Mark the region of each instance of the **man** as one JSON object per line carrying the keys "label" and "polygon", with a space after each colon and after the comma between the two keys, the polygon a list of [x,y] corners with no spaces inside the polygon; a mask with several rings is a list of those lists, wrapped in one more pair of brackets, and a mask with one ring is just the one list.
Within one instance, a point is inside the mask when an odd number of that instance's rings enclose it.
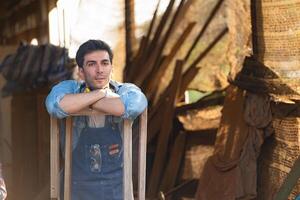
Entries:
{"label": "man", "polygon": [[122,139],[120,134],[122,126],[122,119],[134,119],[147,107],[147,100],[145,96],[137,86],[127,83],[121,84],[111,80],[113,54],[109,46],[104,42],[100,40],[89,40],[81,45],[78,50],[76,56],[76,61],[79,67],[79,72],[84,82],[82,83],[72,80],[64,81],[53,87],[46,100],[46,106],[49,113],[54,116],[60,118],[64,118],[73,114],[83,114],[104,113],[87,116],[75,116],[73,122],[73,142],[72,177],[72,200],[119,200],[123,199],[123,186],[122,182],[123,174],[123,154]]}

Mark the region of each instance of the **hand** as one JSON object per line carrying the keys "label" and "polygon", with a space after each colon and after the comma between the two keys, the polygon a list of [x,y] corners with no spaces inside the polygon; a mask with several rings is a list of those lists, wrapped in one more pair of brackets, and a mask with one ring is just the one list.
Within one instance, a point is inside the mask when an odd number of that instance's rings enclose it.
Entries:
{"label": "hand", "polygon": [[98,100],[100,100],[106,97],[107,95],[107,89],[99,89],[99,92],[98,92],[100,96],[100,99]]}

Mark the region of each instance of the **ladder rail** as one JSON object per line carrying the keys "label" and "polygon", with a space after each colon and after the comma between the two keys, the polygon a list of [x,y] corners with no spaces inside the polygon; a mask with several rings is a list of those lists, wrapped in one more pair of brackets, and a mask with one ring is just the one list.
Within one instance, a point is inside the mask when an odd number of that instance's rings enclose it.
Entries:
{"label": "ladder rail", "polygon": [[[51,117],[50,130],[50,153],[51,151],[50,160],[50,198],[53,200],[60,200],[60,193],[59,160],[59,138],[58,119]],[[134,200],[133,192],[132,173],[132,121],[125,119],[123,125],[123,138],[124,156],[124,160],[123,191],[124,199],[129,200]],[[138,200],[145,200],[146,169],[146,156],[147,134],[147,107],[140,116],[139,127],[139,155],[138,170]],[[72,116],[66,118],[66,128],[65,151],[64,190],[64,200],[71,200],[71,182],[72,160]]]}

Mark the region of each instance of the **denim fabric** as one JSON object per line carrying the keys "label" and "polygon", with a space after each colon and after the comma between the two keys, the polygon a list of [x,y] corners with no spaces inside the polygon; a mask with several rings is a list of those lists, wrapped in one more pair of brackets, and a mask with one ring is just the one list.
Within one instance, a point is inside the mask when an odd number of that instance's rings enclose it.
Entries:
{"label": "denim fabric", "polygon": [[86,127],[82,132],[77,147],[73,150],[72,169],[72,200],[123,200],[123,154],[122,139],[119,131],[109,126],[101,128],[92,128]]}

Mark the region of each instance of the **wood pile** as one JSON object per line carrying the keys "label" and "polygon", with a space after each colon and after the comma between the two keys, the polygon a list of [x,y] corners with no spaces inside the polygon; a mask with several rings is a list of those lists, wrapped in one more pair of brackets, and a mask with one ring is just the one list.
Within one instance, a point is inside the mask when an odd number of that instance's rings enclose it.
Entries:
{"label": "wood pile", "polygon": [[[183,18],[189,10],[194,1],[192,0],[181,0],[177,8],[174,0],[170,0],[169,4],[160,19],[158,15],[159,2],[146,35],[142,37],[137,51],[131,60],[127,64],[124,69],[124,81],[134,83],[143,89],[148,99],[149,103],[148,132],[148,152],[154,155],[153,163],[148,163],[149,173],[148,172],[147,195],[150,198],[157,198],[160,191],[160,199],[164,198],[162,194],[167,194],[169,199],[175,190],[185,149],[187,135],[187,131],[178,123],[177,116],[181,113],[185,113],[189,110],[206,108],[208,106],[219,105],[223,103],[224,97],[222,91],[217,91],[205,98],[195,103],[187,105],[178,105],[183,99],[184,93],[200,69],[199,64],[216,44],[226,35],[228,28],[224,27],[207,47],[192,60],[191,54],[195,51],[195,47],[203,37],[206,30],[217,14],[224,0],[218,0],[195,39],[192,41],[188,39],[198,21],[190,21],[181,33],[179,38],[175,43],[171,45],[171,37],[178,31]],[[166,75],[166,71],[171,69],[174,72],[171,80],[164,88],[162,85],[162,79]],[[190,48],[186,50],[184,58],[178,60],[178,53],[182,48],[185,43],[191,43]],[[164,51],[168,46],[170,49],[169,53],[165,56]],[[203,131],[210,134],[203,135],[210,135],[215,133],[215,131]],[[212,137],[210,144],[213,145],[214,137]],[[155,150],[149,151],[154,146]]]}

